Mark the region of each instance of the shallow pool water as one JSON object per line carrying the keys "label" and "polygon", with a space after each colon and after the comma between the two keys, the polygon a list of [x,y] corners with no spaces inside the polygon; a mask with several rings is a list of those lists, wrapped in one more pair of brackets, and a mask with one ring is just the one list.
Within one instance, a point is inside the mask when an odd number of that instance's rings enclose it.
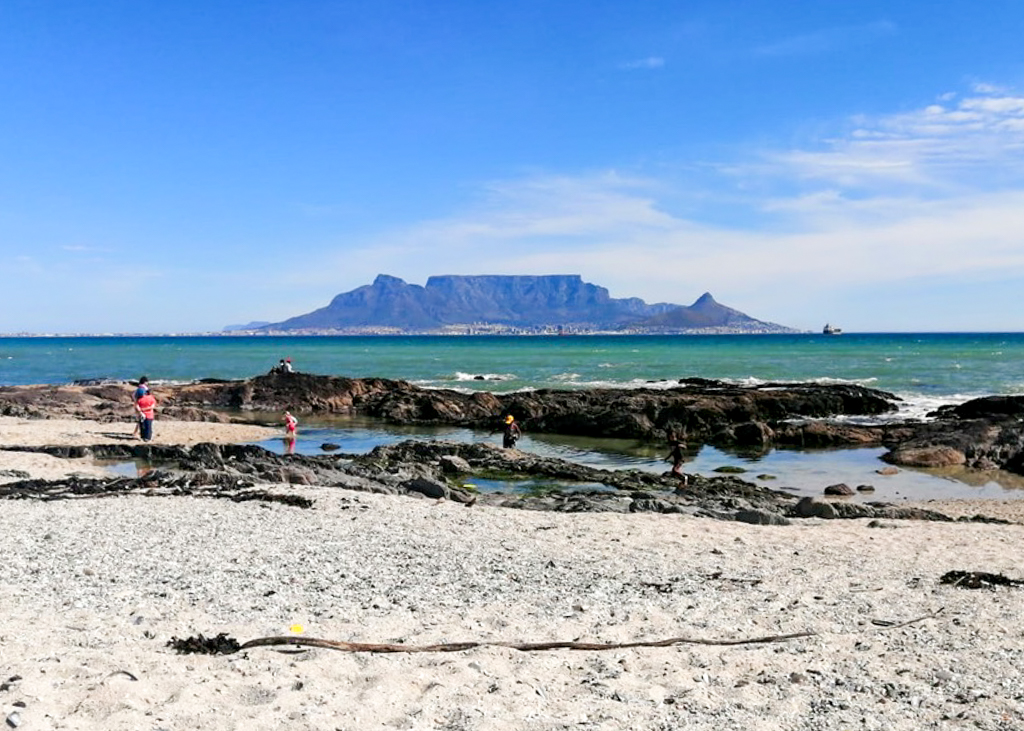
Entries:
{"label": "shallow pool water", "polygon": [[[731,453],[707,445],[690,456],[683,469],[687,473],[714,476],[722,466],[744,470],[738,477],[755,483],[801,495],[821,495],[826,486],[842,482],[855,489],[862,485],[874,486],[874,492],[863,492],[846,499],[856,501],[887,501],[968,498],[1024,498],[1024,476],[1000,471],[980,472],[960,469],[924,470],[901,468],[896,475],[881,475],[878,471],[888,466],[879,458],[886,452],[885,448],[866,448],[810,451],[774,450],[761,455]],[[378,445],[395,443],[408,439],[501,443],[501,434],[446,427],[396,427],[365,419],[334,418],[313,423],[308,418],[294,445],[294,453],[310,455],[327,454],[322,448],[323,443],[336,444],[341,452],[359,454],[368,452]],[[525,434],[517,446],[522,450],[602,469],[633,469],[657,473],[667,472],[671,465],[664,460],[668,452],[668,446],[642,443],[630,440],[551,435]],[[284,453],[289,449],[283,439],[272,439],[258,444],[274,452]]]}
{"label": "shallow pool water", "polygon": [[[845,501],[886,501],[973,498],[1024,498],[1024,476],[1000,471],[981,472],[958,469],[929,470],[901,468],[895,475],[878,474],[887,465],[879,459],[887,450],[879,448],[801,451],[776,449],[762,455],[730,453],[707,445],[688,457],[684,472],[714,477],[722,467],[733,468],[741,479],[799,495],[822,495],[825,486],[843,482],[852,488],[870,484],[874,492],[859,492]],[[450,427],[417,427],[388,425],[366,418],[328,417],[317,419],[306,417],[293,444],[281,437],[254,443],[278,454],[322,455],[335,453],[364,454],[379,446],[411,439],[501,444],[501,434]],[[522,450],[606,470],[634,469],[655,473],[668,472],[667,446],[620,439],[525,434],[517,446]],[[468,478],[478,489],[529,492],[554,484],[551,480],[504,481]],[[152,467],[148,463],[135,461],[109,465],[116,473],[133,476]],[[600,485],[565,485],[571,489],[603,489]],[[337,445],[337,451],[324,449],[324,445]]]}

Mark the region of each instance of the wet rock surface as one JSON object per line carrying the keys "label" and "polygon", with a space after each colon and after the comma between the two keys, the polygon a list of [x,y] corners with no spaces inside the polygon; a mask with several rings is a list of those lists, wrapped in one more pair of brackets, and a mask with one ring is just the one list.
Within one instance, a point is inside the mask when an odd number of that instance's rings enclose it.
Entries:
{"label": "wet rock surface", "polygon": [[[496,429],[504,415],[512,413],[527,432],[663,440],[668,431],[678,434],[691,444],[737,445],[768,449],[773,444],[816,446],[883,442],[888,430],[809,421],[838,416],[872,416],[895,411],[899,398],[889,393],[856,385],[774,384],[746,387],[705,379],[683,379],[671,387],[627,389],[553,390],[501,394],[420,388],[404,381],[375,378],[358,379],[297,373],[264,375],[241,381],[203,381],[191,384],[154,387],[163,417],[187,420],[229,421],[225,410],[240,412],[289,410],[294,413],[372,416],[393,424],[450,425],[476,429]],[[131,408],[128,384],[89,386],[21,386],[0,388],[0,415],[88,418],[99,420],[123,420]]]}
{"label": "wet rock surface", "polygon": [[906,438],[893,445],[883,459],[897,465],[920,467],[941,467],[962,465],[972,469],[986,470],[1001,469],[1024,475],[1024,396],[994,396],[971,400],[959,405],[943,407],[931,414],[934,420],[917,426]]}
{"label": "wet rock surface", "polygon": [[[659,475],[632,470],[604,470],[481,443],[409,441],[378,447],[366,455],[335,454],[319,456],[279,455],[257,446],[200,444],[193,447],[102,445],[77,449],[109,458],[134,457],[143,449],[154,462],[167,464],[134,478],[70,478],[56,481],[22,480],[0,485],[0,498],[49,500],[112,496],[135,493],[152,496],[173,495],[271,501],[302,508],[313,504],[301,495],[302,486],[330,487],[480,505],[558,512],[676,513],[766,525],[786,525],[794,518],[864,518],[952,520],[939,512],[900,508],[884,503],[856,504],[802,499],[730,476],[687,475],[685,484],[670,472]],[[533,491],[478,492],[470,486],[473,479],[496,479],[511,483],[530,479]],[[35,447],[30,450],[60,456],[68,453],[67,447]],[[535,486],[545,480],[553,481],[548,489]],[[260,488],[268,483],[278,486],[272,491]]]}
{"label": "wet rock surface", "polygon": [[[669,387],[631,389],[551,390],[504,394],[423,389],[403,381],[376,378],[360,379],[294,373],[265,375],[241,381],[205,380],[190,384],[155,388],[163,417],[185,420],[246,421],[246,413],[289,410],[302,414],[340,414],[370,416],[391,424],[460,426],[480,430],[497,430],[503,415],[512,413],[527,431],[599,437],[622,437],[661,443],[672,432],[692,447],[705,444],[762,451],[781,446],[806,447],[887,445],[887,461],[906,466],[963,466],[980,469],[1000,468],[1024,474],[1024,397],[989,397],[938,410],[931,421],[861,427],[833,417],[872,416],[893,412],[899,399],[886,392],[854,385],[778,384],[745,387],[704,379],[684,379]],[[793,496],[732,477],[689,476],[685,486],[672,474],[656,475],[631,470],[607,471],[483,444],[404,442],[361,455],[347,455],[338,450],[322,456],[277,455],[253,446],[200,444],[190,448],[151,444],[105,444],[88,447],[6,448],[39,451],[64,458],[137,459],[174,467],[158,474],[162,486],[180,489],[241,481],[324,486],[544,510],[640,512],[679,512],[755,522],[805,516]],[[106,382],[88,385],[0,387],[0,414],[39,418],[58,417],[123,420],[130,409],[130,387]],[[503,476],[512,480],[544,480],[577,486],[573,489],[554,488],[529,494],[477,494],[462,485],[479,476]],[[808,509],[813,517],[895,517],[876,505]]]}

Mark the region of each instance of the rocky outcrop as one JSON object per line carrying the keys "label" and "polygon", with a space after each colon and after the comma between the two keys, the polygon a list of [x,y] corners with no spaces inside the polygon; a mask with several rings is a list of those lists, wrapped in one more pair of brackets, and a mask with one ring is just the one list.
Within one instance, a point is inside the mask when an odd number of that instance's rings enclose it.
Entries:
{"label": "rocky outcrop", "polygon": [[[164,416],[189,420],[244,420],[247,412],[280,412],[286,409],[297,414],[338,414],[371,416],[394,424],[459,426],[480,430],[497,430],[504,414],[513,414],[526,431],[597,437],[613,437],[662,442],[669,431],[693,445],[710,444],[764,450],[776,445],[815,447],[855,444],[880,444],[891,437],[893,428],[861,427],[821,421],[833,416],[876,415],[893,411],[898,399],[889,393],[853,385],[779,384],[745,387],[704,379],[685,379],[673,385],[634,389],[548,390],[507,394],[424,389],[404,381],[374,378],[358,379],[297,373],[279,373],[238,381],[211,381],[154,388]],[[29,386],[0,388],[0,412],[28,416],[62,416],[121,421],[131,410],[130,389],[123,385],[100,386]]]}
{"label": "rocky outcrop", "polygon": [[934,421],[919,425],[906,439],[900,441],[882,458],[894,464],[918,467],[938,467],[961,466],[978,470],[1002,469],[1024,475],[1024,396],[993,396],[968,401],[962,404],[944,407],[933,413]]}
{"label": "rocky outcrop", "polygon": [[[732,476],[710,477],[690,475],[685,487],[671,472],[659,475],[630,470],[603,470],[480,443],[410,441],[377,448],[365,455],[300,456],[275,454],[256,446],[200,444],[190,448],[155,445],[99,445],[75,448],[37,447],[31,450],[59,456],[102,456],[106,458],[145,458],[158,466],[139,478],[88,479],[75,477],[57,481],[21,480],[0,485],[0,498],[50,500],[132,494],[222,497],[234,500],[268,500],[307,508],[313,503],[300,492],[304,486],[320,486],[458,502],[468,506],[479,505],[562,512],[674,513],[782,527],[796,518],[873,518],[950,520],[939,512],[901,509],[883,503],[864,505],[822,502],[807,498],[798,502],[794,496],[750,483]],[[470,481],[489,478],[507,482],[552,480],[551,487],[542,491],[475,492]],[[281,486],[272,495],[259,486],[268,483]],[[281,488],[299,491],[281,494]]]}
{"label": "rocky outcrop", "polygon": [[[757,452],[779,447],[806,448],[884,445],[890,449],[885,459],[895,464],[919,467],[963,466],[972,469],[1002,469],[1024,474],[1024,397],[1003,396],[978,399],[936,411],[933,421],[893,423],[874,426],[857,425],[835,417],[880,415],[894,411],[899,400],[891,393],[854,385],[774,384],[746,387],[697,378],[633,389],[545,390],[504,394],[423,389],[404,381],[374,378],[359,379],[286,372],[237,381],[209,381],[155,388],[162,416],[186,420],[259,421],[258,412],[363,415],[394,424],[458,426],[480,431],[498,431],[504,414],[513,414],[526,432],[634,439],[662,444],[670,432],[693,448],[705,444]],[[0,414],[34,418],[63,417],[121,421],[132,414],[129,385],[103,383],[77,386],[20,386],[0,388]]]}
{"label": "rocky outcrop", "polygon": [[827,416],[876,415],[894,411],[898,399],[890,393],[853,385],[787,384],[742,387],[705,379],[685,379],[671,387],[628,389],[550,390],[506,394],[423,389],[403,381],[380,379],[353,379],[296,373],[269,375],[227,384],[198,384],[171,389],[170,403],[205,408],[356,414],[375,417],[395,424],[454,425],[483,430],[498,429],[502,415],[513,414],[525,430],[534,432],[663,441],[667,432],[676,433],[692,444],[735,445],[763,450],[778,444],[819,447],[846,444],[881,444],[893,430],[822,422]]}
{"label": "rocky outcrop", "polygon": [[786,514],[791,517],[832,519],[855,518],[923,520],[950,522],[951,518],[939,512],[917,508],[903,508],[884,503],[874,503],[864,504],[836,501],[822,501],[809,497],[805,497],[787,510]]}

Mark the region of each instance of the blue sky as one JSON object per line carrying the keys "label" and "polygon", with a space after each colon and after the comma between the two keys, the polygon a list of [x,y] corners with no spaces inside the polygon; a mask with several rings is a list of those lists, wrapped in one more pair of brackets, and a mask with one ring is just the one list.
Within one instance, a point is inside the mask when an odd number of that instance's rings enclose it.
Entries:
{"label": "blue sky", "polygon": [[817,331],[826,321],[858,331],[1024,330],[1024,50],[1024,2],[876,2],[520,0],[504,4],[456,0],[273,0],[181,2],[4,0],[0,5],[0,264],[8,306],[0,310],[0,332],[196,332],[254,320],[276,321],[312,310],[384,272],[418,285],[434,274],[578,274],[618,296],[689,305],[704,292],[757,318]]}

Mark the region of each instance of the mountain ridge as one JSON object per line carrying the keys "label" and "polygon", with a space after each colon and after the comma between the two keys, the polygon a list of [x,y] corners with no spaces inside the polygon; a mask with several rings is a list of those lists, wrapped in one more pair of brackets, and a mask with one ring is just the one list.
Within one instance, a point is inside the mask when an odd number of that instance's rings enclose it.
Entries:
{"label": "mountain ridge", "polygon": [[720,304],[707,291],[690,306],[667,303],[649,304],[638,298],[613,299],[606,288],[583,281],[579,274],[543,275],[431,275],[424,286],[410,284],[397,277],[380,273],[372,283],[335,296],[327,306],[276,323],[264,324],[252,330],[260,332],[323,332],[327,333],[398,332],[417,333],[471,331],[481,332],[532,331],[587,332],[591,331],[662,332],[795,332],[792,328],[753,318],[739,311]]}

